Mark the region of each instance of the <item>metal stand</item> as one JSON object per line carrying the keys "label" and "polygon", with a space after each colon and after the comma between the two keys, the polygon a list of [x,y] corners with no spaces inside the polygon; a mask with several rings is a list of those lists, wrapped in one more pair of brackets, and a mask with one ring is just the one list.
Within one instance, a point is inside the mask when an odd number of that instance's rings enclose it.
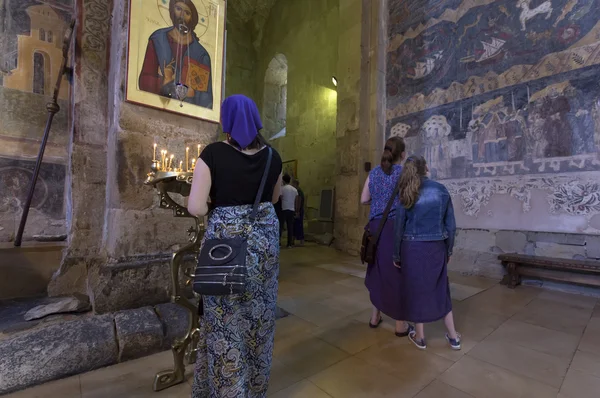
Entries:
{"label": "metal stand", "polygon": [[[196,224],[187,231],[190,236],[190,243],[173,254],[170,264],[171,268],[172,290],[171,302],[175,303],[185,308],[189,313],[189,319],[188,328],[185,335],[182,339],[176,339],[172,347],[174,362],[174,369],[162,371],[156,374],[153,386],[154,391],[160,391],[184,382],[185,374],[185,365],[194,363],[196,359],[196,349],[199,339],[199,319],[198,310],[200,303],[196,303],[182,295],[182,289],[180,283],[181,262],[185,254],[193,253],[197,255],[200,247],[200,243],[204,230],[204,224],[202,220],[193,216],[182,206],[170,197],[168,193],[175,193],[185,196],[189,196],[193,172],[158,171],[158,161],[154,161],[152,167],[153,172],[149,174],[145,184],[153,186],[158,191],[160,199],[160,207],[173,210],[174,217],[193,218]],[[186,285],[191,284],[190,270],[185,269],[182,273],[186,279]]]}

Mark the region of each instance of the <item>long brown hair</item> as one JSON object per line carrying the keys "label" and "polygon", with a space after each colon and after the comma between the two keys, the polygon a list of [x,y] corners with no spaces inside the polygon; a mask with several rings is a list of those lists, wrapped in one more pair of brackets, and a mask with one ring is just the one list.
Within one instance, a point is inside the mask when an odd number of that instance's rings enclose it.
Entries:
{"label": "long brown hair", "polygon": [[406,161],[402,170],[399,182],[400,196],[400,200],[403,206],[407,209],[412,208],[418,199],[422,178],[426,176],[427,170],[426,160],[421,156],[411,156]]}
{"label": "long brown hair", "polygon": [[390,175],[392,171],[392,165],[400,160],[402,155],[405,151],[405,143],[402,137],[390,137],[386,142],[382,156],[380,165],[382,169],[386,174]]}

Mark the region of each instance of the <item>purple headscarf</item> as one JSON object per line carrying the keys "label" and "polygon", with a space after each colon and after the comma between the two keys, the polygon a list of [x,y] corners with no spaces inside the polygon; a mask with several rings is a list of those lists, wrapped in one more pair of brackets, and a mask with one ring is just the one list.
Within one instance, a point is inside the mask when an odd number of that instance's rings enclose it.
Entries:
{"label": "purple headscarf", "polygon": [[230,134],[233,139],[240,145],[241,149],[247,148],[257,136],[259,130],[263,128],[258,109],[255,103],[249,98],[243,95],[232,95],[223,101],[221,109],[221,122],[224,132]]}

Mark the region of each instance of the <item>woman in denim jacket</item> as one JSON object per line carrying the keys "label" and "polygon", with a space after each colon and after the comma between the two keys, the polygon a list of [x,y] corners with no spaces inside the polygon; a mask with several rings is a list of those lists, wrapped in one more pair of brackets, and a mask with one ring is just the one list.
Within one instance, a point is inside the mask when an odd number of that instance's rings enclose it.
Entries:
{"label": "woman in denim jacket", "polygon": [[452,348],[457,350],[461,348],[460,337],[455,330],[449,284],[447,274],[447,264],[452,254],[456,229],[453,207],[450,195],[445,186],[426,177],[428,170],[425,159],[420,156],[411,156],[406,161],[400,177],[400,202],[396,211],[395,234],[394,265],[401,269],[401,290],[403,297],[404,312],[407,321],[415,322],[415,330],[409,334],[409,338],[419,349],[425,349],[424,323],[433,322],[443,318],[448,331],[446,338]]}

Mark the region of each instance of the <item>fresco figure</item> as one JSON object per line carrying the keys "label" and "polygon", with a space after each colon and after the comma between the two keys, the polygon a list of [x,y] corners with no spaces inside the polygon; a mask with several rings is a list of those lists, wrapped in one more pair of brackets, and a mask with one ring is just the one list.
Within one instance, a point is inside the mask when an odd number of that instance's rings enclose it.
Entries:
{"label": "fresco figure", "polygon": [[544,120],[543,126],[548,144],[543,155],[548,158],[555,157],[566,157],[572,155],[572,150],[573,132],[569,123],[567,116],[571,109],[568,99],[563,95],[558,93],[554,88],[548,96],[542,100],[542,109],[541,116]]}
{"label": "fresco figure", "polygon": [[591,153],[595,152],[594,138],[595,124],[593,116],[593,111],[586,107],[584,99],[576,95],[571,98],[574,107],[568,116],[573,132],[573,139],[572,146],[574,155],[580,154]]}
{"label": "fresco figure", "polygon": [[542,117],[542,103],[535,103],[532,110],[528,116],[528,126],[526,140],[528,153],[532,156],[533,159],[540,159],[544,158],[548,144],[544,128],[545,126],[545,121]]}
{"label": "fresco figure", "polygon": [[436,115],[427,120],[423,125],[420,132],[423,136],[423,142],[424,156],[428,163],[433,178],[441,179],[450,177],[451,173],[451,158],[449,155],[449,136],[451,131],[451,127],[444,116]]}
{"label": "fresco figure", "polygon": [[191,0],[169,0],[169,11],[173,26],[156,30],[149,39],[139,80],[139,86],[141,90],[157,94],[165,97],[179,99],[176,92],[177,83],[182,83],[188,87],[188,93],[182,101],[207,108],[213,109],[213,98],[211,61],[210,56],[206,50],[200,43],[194,31],[199,21],[198,11]]}
{"label": "fresco figure", "polygon": [[523,134],[525,123],[525,121],[519,112],[510,115],[508,121],[504,125],[507,142],[507,160],[511,162],[523,160],[524,155],[523,140]]}
{"label": "fresco figure", "polygon": [[594,146],[596,152],[600,152],[600,98],[597,98],[594,103],[592,110],[592,115],[594,123]]}

